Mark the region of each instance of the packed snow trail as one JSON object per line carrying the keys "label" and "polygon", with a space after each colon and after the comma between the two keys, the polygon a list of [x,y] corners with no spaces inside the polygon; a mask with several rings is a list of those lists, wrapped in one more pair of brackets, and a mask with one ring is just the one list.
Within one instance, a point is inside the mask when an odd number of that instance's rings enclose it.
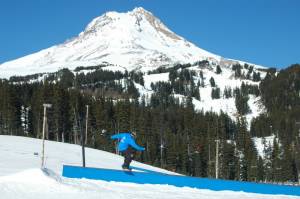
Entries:
{"label": "packed snow trail", "polygon": [[[41,168],[41,160],[42,142],[40,139],[36,139],[24,137],[8,136],[0,135],[0,176],[11,174],[23,171],[26,169],[37,168]],[[81,146],[72,144],[50,141],[45,141],[45,167],[52,170],[57,174],[61,174],[62,170],[62,165],[65,164],[82,166],[82,150]],[[111,153],[90,148],[86,148],[86,167],[98,167],[112,169],[120,169],[124,159],[120,156]],[[155,171],[160,171],[169,173],[173,173],[168,171],[133,161],[131,165]],[[38,156],[34,154],[38,152]]]}
{"label": "packed snow trail", "polygon": [[[142,198],[147,199],[172,198],[177,199],[181,198],[190,199],[222,199],[226,198],[237,199],[283,199],[300,198],[291,196],[250,194],[249,193],[226,191],[215,191],[186,188],[178,188],[173,186],[163,185],[142,185],[130,183],[110,182],[81,179],[70,179],[61,177],[61,169],[63,164],[81,164],[81,147],[77,145],[48,141],[46,143],[46,165],[47,169],[43,172],[40,168],[40,157],[33,154],[41,151],[41,140],[30,138],[0,135],[0,199],[51,199],[55,198],[74,199],[95,199],[104,198],[117,199],[121,198],[126,199],[138,199]],[[107,152],[86,148],[87,159],[87,166],[118,169],[123,161],[122,157]],[[142,168],[157,171],[171,173],[160,169],[135,162],[131,165]]]}
{"label": "packed snow trail", "polygon": [[248,199],[279,199],[298,198],[296,197],[263,195],[226,191],[215,192],[208,190],[203,190],[188,188],[181,188],[165,185],[141,185],[130,183],[107,182],[82,179],[76,179],[78,180],[63,178],[56,176],[47,176],[41,169],[31,169],[23,172],[4,177],[0,177],[0,190],[1,194],[0,198],[11,199],[41,199],[39,198],[48,199],[58,198],[71,199],[96,199],[103,198],[118,199],[122,198],[127,199],[138,199],[142,198],[147,199],[170,198],[179,199],[183,198],[188,199],[219,199],[224,198],[241,199],[239,198]]}

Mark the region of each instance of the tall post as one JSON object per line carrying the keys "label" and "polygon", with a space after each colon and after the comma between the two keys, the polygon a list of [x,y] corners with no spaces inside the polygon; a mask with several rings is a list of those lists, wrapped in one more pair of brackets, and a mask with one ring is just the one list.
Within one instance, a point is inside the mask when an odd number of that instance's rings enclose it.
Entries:
{"label": "tall post", "polygon": [[190,145],[190,141],[189,132],[187,135],[187,146],[188,160],[188,166],[187,171],[188,169],[188,175],[191,175],[192,174],[191,169],[192,171],[191,167],[193,165],[191,165],[192,163],[192,159],[190,149],[191,148]]}
{"label": "tall post", "polygon": [[88,139],[84,136],[87,135],[87,131],[88,117],[88,105],[86,105],[87,109],[86,116],[86,132],[84,133],[82,128],[81,130],[81,136],[82,152],[82,162],[84,168],[86,164],[85,163],[85,143],[86,141],[84,140]]}
{"label": "tall post", "polygon": [[164,146],[162,136],[161,134],[160,139],[160,154],[161,158],[160,156],[161,160],[161,168],[163,168],[163,150]]}
{"label": "tall post", "polygon": [[215,171],[216,179],[220,178],[219,177],[218,173],[219,175],[219,144],[220,140],[216,140],[216,162]]}
{"label": "tall post", "polygon": [[188,156],[189,158],[191,153],[190,152],[190,138],[188,133],[187,136],[187,148]]}
{"label": "tall post", "polygon": [[207,173],[209,178],[210,176],[211,178],[211,154],[210,150],[211,152],[210,147],[210,141],[208,144],[208,173]]}
{"label": "tall post", "polygon": [[82,151],[82,162],[84,168],[85,166],[85,137],[84,139],[85,135],[82,128],[81,129],[81,137]]}
{"label": "tall post", "polygon": [[88,135],[87,136],[88,132],[88,123],[89,109],[89,105],[86,105],[87,110],[86,113],[86,124],[85,139],[85,145],[87,145],[87,141]]}
{"label": "tall post", "polygon": [[44,110],[43,125],[43,129],[42,144],[42,157],[41,168],[44,168],[44,155],[45,149],[44,151],[45,145],[45,133],[46,129],[47,117],[46,112],[47,108],[51,108],[53,106],[50,104],[43,104]]}
{"label": "tall post", "polygon": [[164,150],[164,142],[163,133],[164,131],[163,124],[162,124],[164,120],[164,118],[163,114],[160,114],[160,121],[159,125],[160,129],[160,158],[161,168],[164,168],[164,158],[163,154]]}
{"label": "tall post", "polygon": [[[113,132],[114,136],[117,132],[116,128],[117,130],[116,125],[116,121],[113,119],[112,118],[112,122],[114,129],[114,134]],[[118,154],[118,150],[117,143],[116,141],[114,145],[116,146],[114,146],[115,148],[115,153]]]}

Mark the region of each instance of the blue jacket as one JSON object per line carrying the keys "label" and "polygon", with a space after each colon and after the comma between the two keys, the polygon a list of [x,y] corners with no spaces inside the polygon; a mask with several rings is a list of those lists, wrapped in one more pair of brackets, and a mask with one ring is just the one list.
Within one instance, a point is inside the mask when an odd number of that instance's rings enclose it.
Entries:
{"label": "blue jacket", "polygon": [[135,149],[139,151],[141,151],[145,150],[145,148],[138,145],[136,143],[133,137],[130,133],[131,132],[124,132],[126,133],[122,133],[116,134],[112,136],[111,135],[111,139],[120,139],[118,145],[118,150],[121,151],[125,151],[129,146],[129,145]]}

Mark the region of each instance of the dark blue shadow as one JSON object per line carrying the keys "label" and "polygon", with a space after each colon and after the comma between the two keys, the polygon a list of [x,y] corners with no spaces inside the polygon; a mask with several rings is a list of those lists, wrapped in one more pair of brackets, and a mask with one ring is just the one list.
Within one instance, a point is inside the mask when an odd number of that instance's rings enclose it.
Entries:
{"label": "dark blue shadow", "polygon": [[131,171],[127,171],[123,170],[123,172],[127,175],[135,176],[133,175],[135,174]]}
{"label": "dark blue shadow", "polygon": [[[295,186],[279,185],[245,182],[234,181],[226,180],[220,180],[204,178],[191,177],[185,176],[169,175],[157,172],[141,172],[133,171],[129,172],[121,170],[117,170],[97,168],[86,168],[75,166],[64,165],[62,174],[64,177],[75,178],[84,178],[98,180],[121,182],[126,182],[142,184],[160,184],[171,185],[179,187],[187,187],[203,189],[208,189],[216,191],[228,190],[233,191],[241,191],[245,192],[261,194],[282,195],[289,195],[300,196],[300,187]],[[142,169],[146,171],[146,169]]]}
{"label": "dark blue shadow", "polygon": [[138,167],[130,166],[131,169],[145,172],[152,173],[161,174],[165,174],[157,171],[154,171],[142,168]]}

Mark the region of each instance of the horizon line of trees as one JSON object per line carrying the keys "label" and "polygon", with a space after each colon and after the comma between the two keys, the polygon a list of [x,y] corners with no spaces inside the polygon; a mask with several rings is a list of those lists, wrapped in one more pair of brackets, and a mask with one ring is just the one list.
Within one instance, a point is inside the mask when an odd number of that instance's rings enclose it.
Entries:
{"label": "horizon line of trees", "polygon": [[[192,93],[193,72],[184,70],[179,73],[170,72],[171,83],[160,83],[151,85],[156,92],[148,100],[144,96],[140,96],[133,83],[143,84],[142,74],[132,72],[123,74],[99,70],[89,73],[75,75],[67,70],[63,70],[42,82],[16,84],[6,80],[0,80],[0,134],[18,135],[41,138],[43,111],[43,103],[49,103],[54,106],[48,110],[48,128],[47,139],[76,144],[80,143],[80,133],[85,127],[85,105],[90,105],[88,140],[88,146],[106,151],[115,152],[115,146],[109,138],[114,133],[124,131],[138,131],[138,142],[146,147],[146,151],[138,155],[137,159],[142,162],[192,176],[215,177],[216,151],[216,140],[220,140],[219,163],[219,178],[246,181],[286,182],[295,182],[299,180],[300,159],[299,154],[299,128],[296,123],[300,120],[300,65],[294,65],[276,74],[272,71],[268,72],[266,77],[258,87],[242,84],[241,88],[232,90],[228,88],[225,95],[235,95],[239,114],[236,121],[232,120],[226,113],[217,114],[212,112],[195,111],[192,101]],[[268,112],[254,119],[249,130],[244,116],[251,110],[246,106],[249,94],[260,96]],[[275,138],[271,145],[264,144],[264,157],[260,156],[253,141],[253,137],[266,137],[274,134]],[[181,103],[170,94],[176,89],[173,88],[177,81],[185,87],[181,92],[187,96],[185,102]],[[202,86],[200,82],[195,88]]]}

